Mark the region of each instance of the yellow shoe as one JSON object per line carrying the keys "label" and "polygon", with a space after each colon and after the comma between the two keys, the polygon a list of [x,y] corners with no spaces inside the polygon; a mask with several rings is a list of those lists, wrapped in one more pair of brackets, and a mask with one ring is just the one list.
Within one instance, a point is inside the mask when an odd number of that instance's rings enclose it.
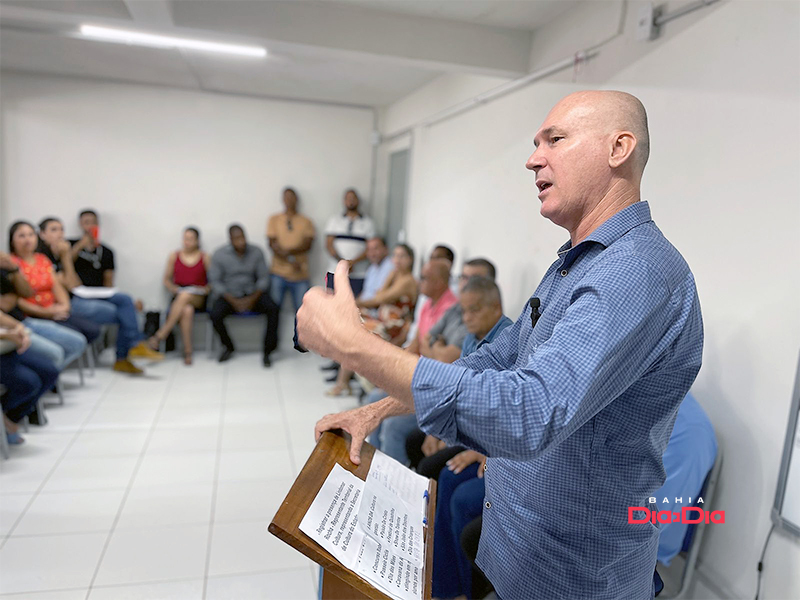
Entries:
{"label": "yellow shoe", "polygon": [[129,350],[128,359],[136,358],[147,359],[154,361],[159,361],[164,359],[164,354],[154,350],[148,346],[146,342],[141,342]]}
{"label": "yellow shoe", "polygon": [[133,363],[126,359],[121,359],[123,360],[118,360],[114,363],[113,370],[119,372],[126,373],[134,375],[140,375],[144,373],[144,371],[135,366]]}

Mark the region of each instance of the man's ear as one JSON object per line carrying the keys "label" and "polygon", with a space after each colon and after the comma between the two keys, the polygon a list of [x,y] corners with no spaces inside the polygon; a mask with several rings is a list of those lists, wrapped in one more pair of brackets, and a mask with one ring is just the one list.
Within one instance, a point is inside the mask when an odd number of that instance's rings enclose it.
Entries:
{"label": "man's ear", "polygon": [[609,166],[612,168],[618,168],[631,158],[637,145],[637,140],[633,133],[626,131],[622,131],[616,133],[612,139],[611,151],[609,155]]}

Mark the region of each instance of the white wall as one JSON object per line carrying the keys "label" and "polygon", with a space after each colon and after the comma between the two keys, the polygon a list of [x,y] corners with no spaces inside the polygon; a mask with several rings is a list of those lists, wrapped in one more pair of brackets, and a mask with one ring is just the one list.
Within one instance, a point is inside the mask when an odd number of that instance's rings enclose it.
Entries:
{"label": "white wall", "polygon": [[151,305],[164,305],[161,276],[168,252],[180,246],[182,228],[192,223],[201,229],[205,249],[211,251],[227,240],[227,226],[236,220],[244,225],[250,241],[264,248],[267,216],[282,209],[281,189],[288,184],[298,189],[302,209],[319,229],[312,256],[312,277],[319,282],[325,267],[323,229],[330,214],[341,210],[344,189],[354,186],[366,202],[370,183],[372,112],[365,110],[191,92],[172,89],[3,73],[1,87],[4,167],[2,220],[5,226],[19,218],[37,222],[46,215],[56,215],[64,220],[69,235],[77,235],[77,212],[89,206],[101,213],[101,237],[115,250],[118,286]]}
{"label": "white wall", "polygon": [[[726,511],[727,524],[710,526],[701,560],[701,576],[720,597],[745,598],[754,596],[757,564],[769,524],[800,341],[800,255],[795,244],[800,230],[800,109],[800,3],[733,1],[703,9],[666,26],[656,42],[636,42],[631,31],[640,3],[628,5],[625,33],[603,48],[599,57],[575,73],[568,71],[441,124],[415,130],[408,219],[408,234],[414,247],[428,250],[435,242],[450,242],[462,259],[483,254],[497,263],[508,315],[516,316],[568,235],[539,216],[533,175],[524,169],[535,131],[554,102],[571,91],[594,87],[628,90],[641,98],[649,111],[653,152],[645,174],[643,197],[650,201],[655,221],[687,259],[696,276],[705,319],[706,337],[704,364],[694,389],[713,420],[726,454],[716,508]],[[554,23],[535,39],[532,67],[545,66],[536,59],[548,52],[552,63],[615,33],[619,19],[619,3],[589,3]],[[395,132],[495,84],[464,76],[446,76],[387,109],[381,117],[385,133]],[[800,541],[776,533],[767,552],[762,598],[800,598]],[[610,16],[601,20],[596,12],[602,4]]]}

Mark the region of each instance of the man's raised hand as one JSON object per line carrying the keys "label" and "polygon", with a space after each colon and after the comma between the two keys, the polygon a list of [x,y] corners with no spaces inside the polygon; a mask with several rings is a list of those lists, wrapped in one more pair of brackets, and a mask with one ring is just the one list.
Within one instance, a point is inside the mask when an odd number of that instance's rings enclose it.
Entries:
{"label": "man's raised hand", "polygon": [[348,277],[349,265],[348,261],[340,261],[337,265],[334,277],[334,293],[329,293],[321,287],[314,287],[305,294],[302,305],[297,314],[297,324],[298,338],[302,346],[320,355],[331,358],[337,356],[352,344],[359,332],[364,331]]}

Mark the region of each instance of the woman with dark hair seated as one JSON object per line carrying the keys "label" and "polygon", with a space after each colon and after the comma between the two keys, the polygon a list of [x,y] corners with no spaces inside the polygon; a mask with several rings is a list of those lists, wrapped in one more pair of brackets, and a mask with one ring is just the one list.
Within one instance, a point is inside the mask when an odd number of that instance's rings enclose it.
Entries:
{"label": "woman with dark hair seated", "polygon": [[[79,357],[87,343],[95,340],[100,334],[100,326],[87,319],[72,315],[69,294],[55,275],[53,264],[44,254],[37,252],[39,239],[33,226],[29,222],[17,221],[11,227],[9,233],[9,244],[12,260],[17,266],[21,275],[35,292],[31,298],[18,298],[18,306],[25,315],[31,319],[25,325],[35,332],[62,345],[65,341],[73,350],[70,360]],[[53,324],[60,324],[82,335],[83,343],[76,356],[74,352],[76,344],[71,340],[62,340],[61,329],[54,328]],[[52,336],[57,334],[58,340]]]}
{"label": "woman with dark hair seated", "polygon": [[[18,433],[18,424],[23,418],[36,412],[38,401],[44,393],[54,385],[58,376],[58,370],[50,361],[33,355],[28,349],[31,343],[30,332],[23,324],[7,314],[0,312],[0,368],[3,389],[2,402],[3,415],[8,443],[14,445],[23,443],[24,439]],[[38,423],[43,424],[41,415]]]}
{"label": "woman with dark hair seated", "polygon": [[176,324],[180,323],[183,344],[184,360],[186,365],[192,365],[192,327],[195,310],[204,310],[210,288],[208,284],[207,271],[209,264],[209,256],[201,250],[199,229],[188,226],[184,231],[182,249],[174,252],[168,258],[163,281],[173,298],[166,321],[150,339],[149,344],[153,350],[158,350],[161,342],[165,340]]}

